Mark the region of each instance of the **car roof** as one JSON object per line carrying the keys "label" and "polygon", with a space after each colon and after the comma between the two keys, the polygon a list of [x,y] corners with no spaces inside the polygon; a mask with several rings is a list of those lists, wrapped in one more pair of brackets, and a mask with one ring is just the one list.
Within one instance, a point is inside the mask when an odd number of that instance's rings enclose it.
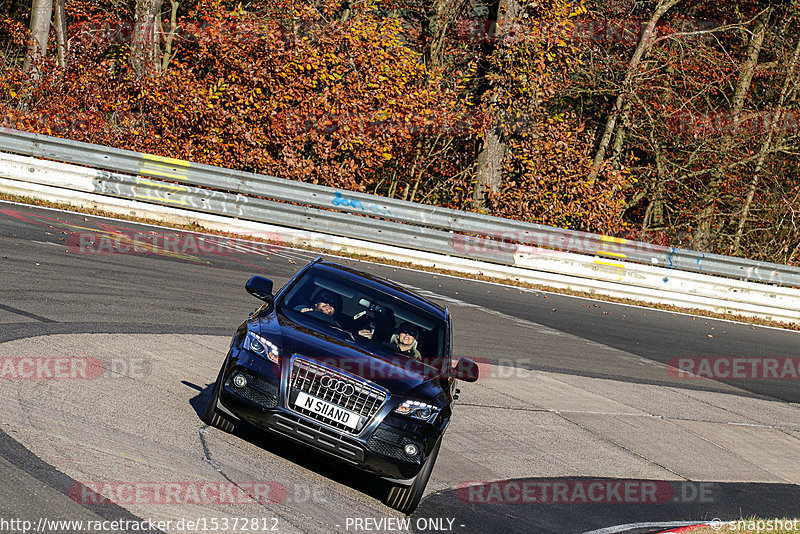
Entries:
{"label": "car roof", "polygon": [[324,260],[318,260],[313,263],[312,268],[323,270],[331,273],[335,273],[368,286],[405,301],[409,302],[430,313],[442,315],[447,312],[444,307],[424,297],[418,293],[399,284],[385,278],[367,273],[351,267]]}

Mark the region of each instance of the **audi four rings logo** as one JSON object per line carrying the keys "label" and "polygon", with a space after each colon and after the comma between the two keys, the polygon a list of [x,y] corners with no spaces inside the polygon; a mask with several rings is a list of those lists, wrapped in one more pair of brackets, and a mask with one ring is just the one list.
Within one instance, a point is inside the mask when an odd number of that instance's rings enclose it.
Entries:
{"label": "audi four rings logo", "polygon": [[342,380],[336,379],[330,376],[326,375],[320,379],[320,385],[325,388],[341,394],[347,396],[353,395],[355,392],[354,386]]}

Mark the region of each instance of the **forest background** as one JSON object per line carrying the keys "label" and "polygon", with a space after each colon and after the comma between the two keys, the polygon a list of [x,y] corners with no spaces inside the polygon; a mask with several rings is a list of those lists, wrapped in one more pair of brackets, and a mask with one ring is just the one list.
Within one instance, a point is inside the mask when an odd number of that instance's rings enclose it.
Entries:
{"label": "forest background", "polygon": [[800,265],[800,131],[800,5],[799,1],[709,0],[251,0],[0,0],[0,109],[4,126],[99,144],[431,204],[661,244]]}

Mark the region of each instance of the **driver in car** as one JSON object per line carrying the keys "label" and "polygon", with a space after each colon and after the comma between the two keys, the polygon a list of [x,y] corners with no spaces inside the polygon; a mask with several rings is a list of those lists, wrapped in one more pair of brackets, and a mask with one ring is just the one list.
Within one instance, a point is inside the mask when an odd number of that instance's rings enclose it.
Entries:
{"label": "driver in car", "polygon": [[406,321],[400,324],[396,332],[386,344],[391,349],[404,355],[420,360],[422,359],[422,355],[417,348],[418,343],[419,331],[417,327],[411,323]]}
{"label": "driver in car", "polygon": [[342,304],[341,297],[329,291],[321,291],[314,300],[314,303],[312,307],[306,306],[301,306],[297,311],[304,313],[315,311],[322,313],[334,319],[335,314],[342,309]]}

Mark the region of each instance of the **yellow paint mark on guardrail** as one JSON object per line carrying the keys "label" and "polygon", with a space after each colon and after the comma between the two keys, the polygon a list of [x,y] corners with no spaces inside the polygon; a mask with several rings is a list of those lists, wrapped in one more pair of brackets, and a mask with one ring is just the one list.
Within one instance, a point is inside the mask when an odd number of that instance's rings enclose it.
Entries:
{"label": "yellow paint mark on guardrail", "polygon": [[601,250],[598,250],[597,253],[599,254],[616,257],[624,259],[627,257],[625,254]]}
{"label": "yellow paint mark on guardrail", "polygon": [[601,241],[607,242],[611,242],[620,244],[624,244],[627,243],[627,240],[623,238],[619,238],[611,236],[601,236]]}
{"label": "yellow paint mark on guardrail", "polygon": [[179,180],[185,180],[186,178],[185,174],[174,173],[170,172],[166,172],[161,168],[148,165],[144,165],[142,168],[142,174],[157,176]]}
{"label": "yellow paint mark on guardrail", "polygon": [[[180,180],[186,179],[186,175],[181,171],[192,166],[191,162],[181,160],[173,158],[146,154],[142,155],[144,162],[142,168],[142,174],[151,175]],[[184,168],[182,169],[176,169],[173,167]],[[171,166],[172,168],[166,167]]]}
{"label": "yellow paint mark on guardrail", "polygon": [[595,260],[594,262],[595,264],[599,264],[623,269],[626,267],[622,264],[618,263],[608,262],[600,260]]}
{"label": "yellow paint mark on guardrail", "polygon": [[143,154],[143,159],[151,161],[184,167],[191,167],[191,162],[186,161],[173,158],[147,154]]}

